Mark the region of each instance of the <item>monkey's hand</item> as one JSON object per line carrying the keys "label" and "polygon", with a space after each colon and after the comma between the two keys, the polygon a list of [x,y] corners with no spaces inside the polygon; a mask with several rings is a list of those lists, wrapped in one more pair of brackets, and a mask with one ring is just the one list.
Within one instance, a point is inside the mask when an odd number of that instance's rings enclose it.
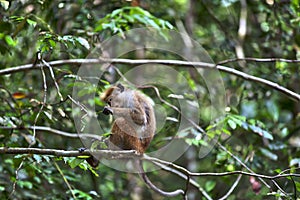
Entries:
{"label": "monkey's hand", "polygon": [[113,111],[110,107],[106,106],[105,105],[103,112],[102,110],[103,114],[107,115],[111,114],[112,116],[113,112]]}

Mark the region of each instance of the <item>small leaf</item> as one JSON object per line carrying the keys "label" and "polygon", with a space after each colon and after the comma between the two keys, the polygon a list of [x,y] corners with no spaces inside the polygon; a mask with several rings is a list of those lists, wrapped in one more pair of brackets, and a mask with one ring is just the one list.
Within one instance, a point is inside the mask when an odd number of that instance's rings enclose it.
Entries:
{"label": "small leaf", "polygon": [[80,163],[84,161],[85,160],[75,158],[71,160],[70,159],[68,163],[71,168],[73,169],[79,165]]}
{"label": "small leaf", "polygon": [[207,192],[208,192],[212,191],[215,187],[216,186],[216,182],[214,181],[207,181],[205,184],[205,188]]}
{"label": "small leaf", "polygon": [[172,117],[168,117],[165,119],[171,121],[175,122],[179,122],[178,119]]}
{"label": "small leaf", "polygon": [[270,151],[264,148],[260,148],[261,153],[268,158],[275,161],[278,160],[278,156]]}
{"label": "small leaf", "polygon": [[32,189],[33,185],[30,181],[19,181],[21,180],[17,181],[17,184],[22,188],[27,187],[25,188]]}
{"label": "small leaf", "polygon": [[290,167],[296,165],[300,166],[300,158],[295,158],[291,160],[289,164]]}
{"label": "small leaf", "polygon": [[2,7],[6,10],[8,10],[10,2],[9,4],[9,1],[1,0],[0,3],[1,7]]}
{"label": "small leaf", "polygon": [[228,135],[231,135],[231,132],[228,130],[224,128],[222,128],[222,132]]}
{"label": "small leaf", "polygon": [[33,157],[37,162],[37,163],[41,163],[42,161],[42,157],[40,155],[34,154]]}
{"label": "small leaf", "polygon": [[51,121],[52,119],[52,114],[48,113],[50,112],[44,111],[44,113]]}
{"label": "small leaf", "polygon": [[168,98],[183,99],[184,99],[184,96],[183,95],[170,94],[169,93]]}
{"label": "small leaf", "polygon": [[256,133],[261,136],[267,139],[273,140],[273,136],[268,132],[264,130],[259,127],[253,125],[249,125],[250,130],[251,130],[255,133]]}
{"label": "small leaf", "polygon": [[37,22],[34,21],[30,19],[27,19],[26,22],[30,25],[34,27],[37,25]]}
{"label": "small leaf", "polygon": [[232,128],[234,130],[235,130],[237,126],[236,127],[236,123],[232,120],[230,118],[227,122],[231,129]]}
{"label": "small leaf", "polygon": [[266,106],[268,111],[275,122],[277,122],[279,118],[279,109],[275,102],[271,101],[267,101]]}
{"label": "small leaf", "polygon": [[13,47],[17,45],[17,41],[13,40],[13,38],[11,36],[7,35],[6,34],[5,39],[6,43],[11,46]]}
{"label": "small leaf", "polygon": [[76,38],[76,40],[84,47],[88,50],[90,49],[90,46],[87,40],[81,37]]}

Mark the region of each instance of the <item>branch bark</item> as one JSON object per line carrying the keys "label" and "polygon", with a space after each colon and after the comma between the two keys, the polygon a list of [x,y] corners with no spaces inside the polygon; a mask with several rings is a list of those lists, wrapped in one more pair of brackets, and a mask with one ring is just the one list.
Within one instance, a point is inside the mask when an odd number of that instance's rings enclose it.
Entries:
{"label": "branch bark", "polygon": [[5,130],[22,130],[26,129],[33,130],[41,132],[48,132],[54,134],[59,135],[63,137],[67,137],[76,139],[81,138],[90,138],[95,139],[101,141],[103,141],[103,137],[98,135],[87,133],[71,133],[55,129],[51,128],[52,127],[38,126],[18,127],[12,127],[0,126],[0,129]]}
{"label": "branch bark", "polygon": [[[72,59],[68,60],[60,60],[48,62],[52,67],[56,67],[64,65],[75,65],[79,66],[83,64],[100,64],[104,63],[125,64],[131,65],[154,64],[160,64],[172,66],[191,67],[201,68],[208,69],[216,69],[221,71],[227,73],[237,76],[246,80],[251,81],[265,85],[285,94],[296,101],[300,101],[300,95],[274,82],[239,71],[238,70],[221,65],[211,63],[199,62],[194,62],[174,60],[151,60],[143,59],[139,60],[121,59]],[[31,64],[26,64],[28,65],[23,65],[5,69],[0,70],[0,75],[10,74],[22,71],[38,69],[44,65],[39,64],[35,65]],[[266,62],[275,61],[286,61],[280,60],[274,58],[266,60]],[[250,60],[246,58],[242,60]],[[261,61],[261,59],[257,59],[257,61]],[[293,61],[298,63],[298,60]],[[241,60],[240,58],[236,60]]]}
{"label": "branch bark", "polygon": [[0,154],[32,154],[45,155],[49,155],[61,157],[73,157],[84,156],[101,155],[101,158],[111,159],[132,158],[139,157],[139,155],[137,155],[135,150],[124,150],[120,151],[102,150],[96,150],[92,151],[87,149],[87,150],[82,151],[76,150],[66,151],[68,150],[49,149],[33,148],[23,148],[21,147],[17,148],[5,147],[0,147]]}
{"label": "branch bark", "polygon": [[96,150],[92,151],[88,149],[82,152],[78,150],[70,150],[72,151],[53,149],[29,148],[25,148],[19,147],[21,148],[13,147],[15,148],[7,147],[0,147],[0,154],[30,154],[47,155],[67,157],[89,156],[94,155],[101,155],[102,158],[109,159],[113,159],[136,158],[140,158],[140,159],[156,163],[160,163],[167,166],[177,170],[181,172],[184,171],[183,173],[190,176],[221,176],[238,175],[240,174],[248,176],[252,176],[261,178],[266,179],[273,180],[286,177],[300,177],[300,174],[294,173],[280,174],[272,176],[270,175],[266,175],[258,174],[253,172],[237,171],[227,172],[215,173],[211,172],[205,173],[199,173],[191,172],[184,168],[173,163],[162,160],[145,155],[143,156],[138,155],[135,150],[123,150],[119,151],[105,150]]}

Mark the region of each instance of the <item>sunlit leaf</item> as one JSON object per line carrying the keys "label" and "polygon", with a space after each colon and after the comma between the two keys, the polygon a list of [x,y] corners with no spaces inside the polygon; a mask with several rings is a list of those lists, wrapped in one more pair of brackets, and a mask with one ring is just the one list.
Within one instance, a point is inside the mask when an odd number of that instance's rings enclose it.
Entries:
{"label": "sunlit leaf", "polygon": [[231,129],[232,127],[233,130],[236,129],[237,125],[236,125],[235,121],[234,121],[230,119],[227,121],[227,122]]}
{"label": "sunlit leaf", "polygon": [[293,165],[300,166],[300,158],[295,158],[291,160],[289,164],[289,166],[295,166]]}
{"label": "sunlit leaf", "polygon": [[90,48],[90,46],[87,40],[81,37],[76,38],[76,40],[84,47],[89,50]]}
{"label": "sunlit leaf", "polygon": [[251,125],[249,125],[249,129],[255,133],[256,133],[261,136],[267,139],[273,140],[273,136],[268,132],[264,130],[257,126]]}
{"label": "sunlit leaf", "polygon": [[8,10],[10,2],[9,1],[1,0],[0,3],[1,7],[2,7],[6,10]]}
{"label": "sunlit leaf", "polygon": [[17,45],[17,41],[14,40],[11,36],[7,35],[5,37],[5,42],[6,40],[7,44],[13,47]]}
{"label": "sunlit leaf", "polygon": [[37,25],[37,22],[30,19],[28,19],[26,20],[28,24],[34,27]]}

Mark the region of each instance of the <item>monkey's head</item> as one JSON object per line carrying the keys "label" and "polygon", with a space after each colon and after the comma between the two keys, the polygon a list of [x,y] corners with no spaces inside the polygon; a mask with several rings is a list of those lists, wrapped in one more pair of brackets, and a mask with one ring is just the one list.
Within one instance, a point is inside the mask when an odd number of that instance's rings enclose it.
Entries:
{"label": "monkey's head", "polygon": [[124,92],[125,91],[125,87],[121,84],[120,83],[116,86],[113,86],[107,89],[107,90],[103,92],[101,96],[100,95],[101,100],[105,102],[110,106],[118,107],[118,101],[120,94]]}

